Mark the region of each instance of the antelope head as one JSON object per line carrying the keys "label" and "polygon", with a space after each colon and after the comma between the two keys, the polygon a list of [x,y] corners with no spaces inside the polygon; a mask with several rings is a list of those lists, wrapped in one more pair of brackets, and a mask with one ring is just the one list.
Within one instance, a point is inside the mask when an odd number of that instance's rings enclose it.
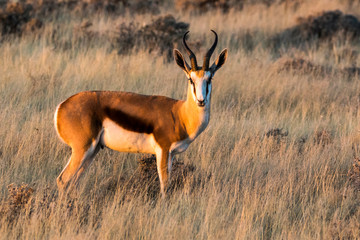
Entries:
{"label": "antelope head", "polygon": [[224,49],[220,54],[216,61],[209,67],[210,58],[214,51],[216,47],[218,41],[218,37],[215,31],[211,30],[215,35],[215,41],[211,47],[204,56],[203,64],[202,68],[198,66],[195,54],[190,49],[186,42],[186,37],[189,31],[184,34],[183,39],[183,43],[187,53],[189,55],[191,66],[185,61],[182,55],[178,49],[174,49],[174,57],[177,64],[185,73],[189,81],[193,100],[200,107],[204,107],[210,102],[211,88],[211,82],[212,78],[217,70],[220,69],[225,62],[227,58],[227,49]]}

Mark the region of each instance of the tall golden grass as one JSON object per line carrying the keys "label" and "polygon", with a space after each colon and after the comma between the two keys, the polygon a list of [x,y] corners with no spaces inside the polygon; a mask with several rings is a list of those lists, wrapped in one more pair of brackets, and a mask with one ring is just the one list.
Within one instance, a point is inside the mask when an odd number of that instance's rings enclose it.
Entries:
{"label": "tall golden grass", "polygon": [[[280,48],[276,51],[267,45],[267,39],[296,24],[296,18],[328,10],[338,9],[359,18],[360,3],[352,2],[322,0],[317,2],[303,1],[294,7],[283,4],[249,6],[240,11],[212,11],[202,14],[179,12],[169,7],[161,10],[163,14],[171,13],[179,20],[190,23],[191,41],[201,40],[200,49],[195,49],[199,59],[212,40],[209,30],[214,28],[219,34],[219,43],[214,56],[224,48],[229,48],[228,61],[216,75],[213,84],[211,121],[206,131],[176,160],[194,168],[182,177],[182,186],[172,191],[166,201],[148,195],[148,188],[156,179],[142,178],[137,164],[143,155],[120,153],[105,149],[100,152],[80,183],[77,191],[65,198],[58,198],[55,180],[70,155],[70,149],[57,138],[53,125],[53,114],[58,103],[77,92],[87,90],[116,90],[168,96],[179,99],[185,99],[187,81],[181,70],[162,56],[142,50],[126,55],[118,55],[99,39],[88,45],[76,40],[76,28],[83,20],[74,16],[67,18],[61,16],[47,24],[39,32],[5,40],[0,43],[0,188],[0,239],[271,239],[357,239],[360,235],[359,189],[347,175],[355,157],[359,157],[358,147],[360,78],[358,74],[343,74],[339,72],[299,71],[291,68],[279,71],[279,57],[302,58],[316,65],[336,69],[360,66],[359,44],[352,41],[327,41],[304,48]],[[125,16],[111,17],[97,15],[91,19],[93,31],[105,31],[119,23],[132,21]],[[73,41],[70,49],[56,48],[52,41],[62,42]],[[151,21],[151,15],[136,15],[135,20],[141,23]],[[55,28],[58,34],[55,40],[51,37]]]}

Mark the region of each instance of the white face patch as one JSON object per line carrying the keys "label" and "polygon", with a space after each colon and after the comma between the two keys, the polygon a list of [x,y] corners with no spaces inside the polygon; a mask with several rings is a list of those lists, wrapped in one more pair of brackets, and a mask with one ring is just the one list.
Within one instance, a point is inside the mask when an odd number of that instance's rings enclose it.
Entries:
{"label": "white face patch", "polygon": [[205,105],[209,102],[211,90],[211,81],[210,83],[211,73],[208,71],[206,71],[201,78],[195,73],[197,72],[191,72],[190,76],[193,83],[192,86],[192,92],[194,101],[200,106],[204,106]]}

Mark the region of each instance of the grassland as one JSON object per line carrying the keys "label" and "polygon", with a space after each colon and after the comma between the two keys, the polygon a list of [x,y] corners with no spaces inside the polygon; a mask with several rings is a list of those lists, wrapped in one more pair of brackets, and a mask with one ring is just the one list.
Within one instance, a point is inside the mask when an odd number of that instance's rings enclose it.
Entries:
{"label": "grassland", "polygon": [[[118,54],[116,50],[111,50],[111,42],[96,38],[90,41],[78,36],[78,26],[87,18],[65,13],[50,20],[38,31],[20,36],[5,36],[0,43],[0,194],[0,239],[270,239],[357,239],[360,235],[360,189],[349,177],[355,157],[359,157],[358,140],[360,112],[360,78],[358,74],[344,74],[341,69],[360,66],[359,41],[338,37],[291,46],[269,44],[270,38],[297,24],[296,18],[336,9],[359,18],[360,5],[357,1],[303,1],[294,8],[280,3],[267,7],[263,5],[250,5],[239,11],[225,12],[214,10],[202,14],[178,11],[170,5],[162,8],[160,14],[172,14],[176,19],[190,24],[191,40],[202,43],[196,49],[199,60],[213,38],[208,29],[215,29],[219,34],[219,44],[214,56],[224,48],[229,48],[228,61],[216,75],[213,84],[211,120],[207,130],[176,160],[194,168],[185,177],[182,184],[165,201],[148,195],[147,186],[158,183],[139,177],[139,160],[145,155],[120,153],[105,149],[100,152],[80,183],[78,191],[65,199],[58,198],[55,180],[70,156],[70,149],[57,138],[53,123],[53,114],[58,103],[75,93],[86,90],[117,90],[168,96],[179,99],[185,99],[187,81],[182,71],[164,56],[141,49],[135,49],[126,54]],[[119,16],[93,15],[91,30],[103,34],[117,24],[135,21],[141,24],[150,22],[154,16],[148,14],[136,15],[126,14]],[[284,68],[279,59],[304,59],[312,64],[311,69]],[[13,195],[7,189],[11,183],[28,187],[14,189]],[[316,65],[325,67],[328,71],[317,71]]]}

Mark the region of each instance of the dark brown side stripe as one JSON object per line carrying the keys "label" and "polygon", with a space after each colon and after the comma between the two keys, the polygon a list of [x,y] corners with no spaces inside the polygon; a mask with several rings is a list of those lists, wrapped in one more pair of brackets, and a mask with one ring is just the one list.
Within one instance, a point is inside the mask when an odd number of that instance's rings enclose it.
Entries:
{"label": "dark brown side stripe", "polygon": [[154,127],[152,123],[144,119],[141,119],[137,117],[124,112],[118,109],[113,109],[109,107],[105,107],[104,112],[106,117],[113,121],[121,127],[129,131],[131,131],[141,133],[146,133],[148,134],[153,133]]}

